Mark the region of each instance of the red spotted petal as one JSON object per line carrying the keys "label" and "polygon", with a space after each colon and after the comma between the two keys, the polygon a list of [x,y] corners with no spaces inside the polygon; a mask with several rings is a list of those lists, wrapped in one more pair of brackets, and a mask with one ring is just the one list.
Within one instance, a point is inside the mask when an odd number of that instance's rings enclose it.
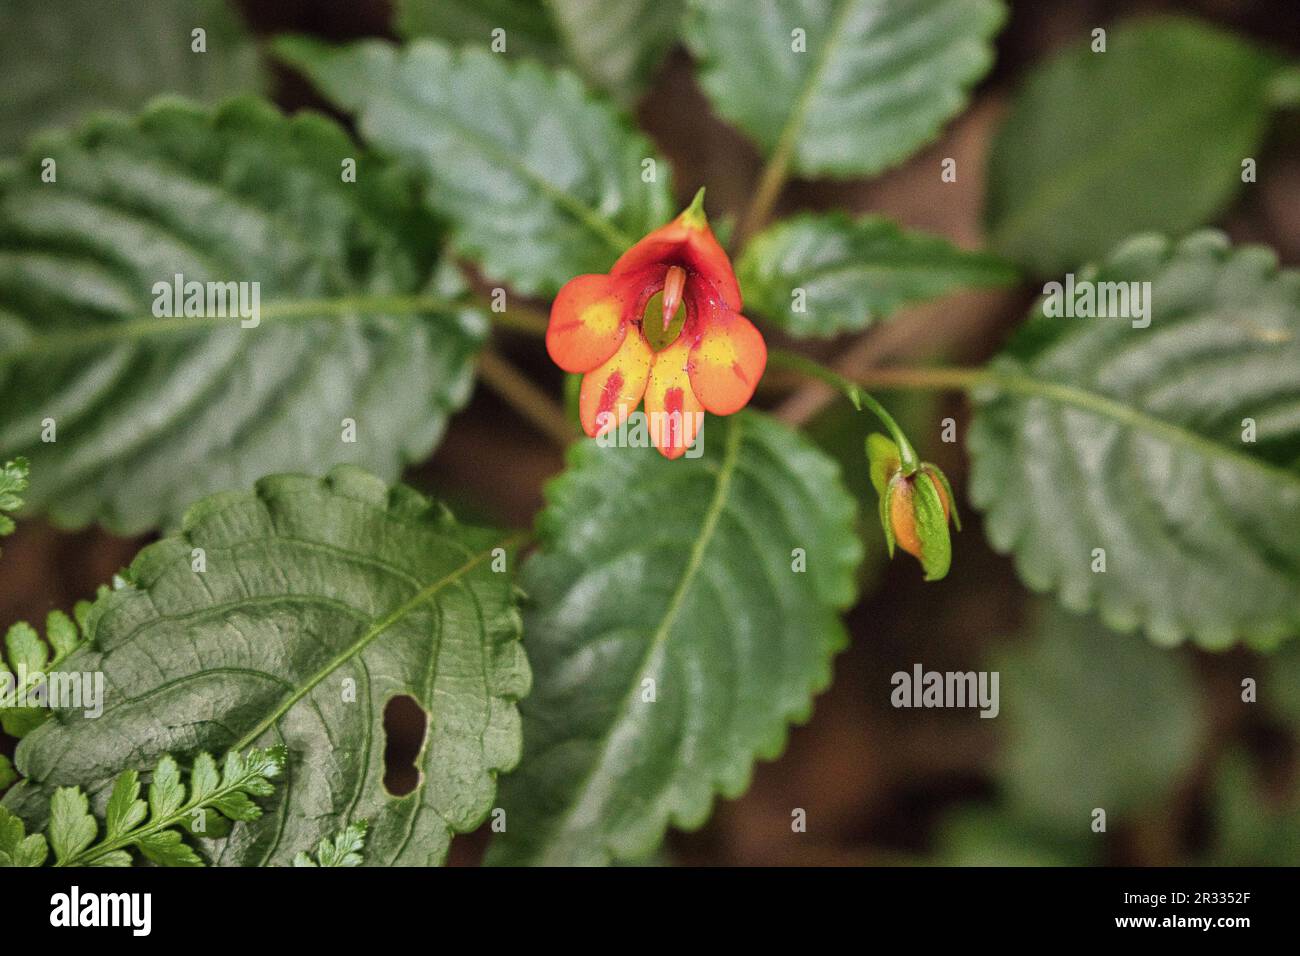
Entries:
{"label": "red spotted petal", "polygon": [[767,357],[765,341],[755,326],[745,317],[722,308],[715,311],[709,321],[703,323],[700,335],[690,354],[688,369],[691,386],[700,403],[707,411],[721,415],[736,413],[749,402],[764,371]]}
{"label": "red spotted petal", "polygon": [[617,285],[609,275],[581,275],[571,280],[561,289],[553,303],[546,336],[547,350],[554,362],[567,372],[584,373],[596,368],[609,359],[617,351],[627,332],[624,298],[617,294]]}
{"label": "red spotted petal", "polygon": [[621,424],[640,402],[647,384],[654,355],[648,343],[637,328],[632,328],[616,353],[600,367],[586,374],[582,382],[579,401],[580,419],[586,433],[593,437]]}
{"label": "red spotted petal", "polygon": [[694,441],[702,423],[704,409],[692,390],[687,368],[691,351],[690,342],[682,335],[669,347],[655,354],[645,393],[645,408],[652,441],[662,454],[671,459],[679,458]]}

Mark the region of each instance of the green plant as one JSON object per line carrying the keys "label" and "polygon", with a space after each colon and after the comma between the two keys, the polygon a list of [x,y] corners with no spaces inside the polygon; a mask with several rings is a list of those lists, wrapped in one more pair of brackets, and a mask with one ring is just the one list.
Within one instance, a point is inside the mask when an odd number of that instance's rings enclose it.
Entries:
{"label": "green plant", "polygon": [[54,866],[131,866],[131,847],[152,863],[163,866],[201,866],[204,862],[182,838],[182,832],[198,837],[212,837],[227,834],[233,821],[255,821],[263,812],[251,797],[269,797],[275,789],[271,781],[281,775],[286,757],[283,747],[252,751],[242,756],[231,751],[220,768],[209,754],[200,753],[194,761],[187,790],[176,761],[169,756],[161,759],[151,774],[147,801],[140,799],[140,777],[134,770],[123,771],[114,783],[106,805],[102,835],[95,817],[90,813],[86,794],[78,786],[55,789],[48,806],[48,825],[45,832],[27,835],[22,819],[0,806],[0,866],[41,866],[53,850]]}
{"label": "green plant", "polygon": [[[987,184],[987,251],[871,216],[803,209],[783,218],[789,179],[865,179],[888,171],[933,142],[990,68],[1006,10],[998,0],[852,0],[442,4],[396,3],[396,43],[279,36],[267,47],[356,127],[309,112],[288,116],[260,95],[265,66],[235,17],[210,79],[171,75],[162,93],[244,92],[215,106],[125,89],[122,112],[88,117],[70,95],[52,132],[14,115],[23,150],[0,170],[0,536],[19,507],[65,528],[160,534],[91,602],[7,630],[0,674],[102,673],[108,690],[102,715],[0,703],[0,727],[19,742],[13,763],[0,756],[0,862],[127,865],[138,855],[163,864],[339,866],[443,863],[453,837],[494,820],[490,863],[610,863],[653,854],[670,827],[695,828],[784,748],[790,725],[806,720],[848,638],[842,619],[876,578],[867,550],[914,554],[929,582],[962,573],[957,491],[933,461],[959,460],[934,405],[895,418],[900,393],[956,392],[970,399],[968,497],[990,546],[1012,557],[1021,582],[1102,626],[1060,620],[1024,674],[1080,673],[1126,631],[1145,633],[1114,654],[1116,670],[1152,673],[1172,698],[1190,694],[1163,646],[1273,650],[1300,631],[1300,276],[1268,250],[1205,228],[1242,184],[1240,161],[1260,148],[1272,114],[1299,101],[1294,63],[1206,24],[1165,17],[1115,24],[1104,60],[1085,41],[1032,68],[995,138]],[[567,451],[530,531],[477,528],[398,479],[433,452],[479,381]],[[970,288],[994,294],[1068,269],[1069,284],[1125,291],[1125,314],[1070,319],[1051,284],[988,363],[944,365],[941,342],[914,364],[884,367],[829,360],[845,337],[888,326],[903,309]],[[702,95],[763,157],[748,201],[707,218],[705,189],[682,181],[627,107],[688,50]],[[1051,859],[1094,859],[1053,830],[1082,807],[1034,794],[1025,776],[1064,777],[1054,742],[1026,735],[1017,759],[1043,762],[1047,771],[1001,770],[1009,807],[951,823],[950,856],[1002,852],[1023,827]],[[385,708],[408,697],[426,720],[412,791],[394,794],[384,782]],[[1140,769],[1177,777],[1192,757],[1195,720],[1163,697],[1173,723],[1151,732],[1165,759],[1126,765],[1117,805],[1144,806]],[[854,411],[838,423],[855,452],[842,468],[806,421],[826,385]],[[668,440],[623,415],[644,399],[647,413],[700,414]],[[567,408],[533,378],[545,352],[572,378]],[[937,191],[969,174],[942,157],[931,171]],[[856,507],[869,482],[876,488],[880,531]],[[284,765],[272,822],[255,805]],[[1043,719],[1067,733],[1078,712],[1042,706]],[[1208,69],[1224,79],[1207,98],[1188,79]],[[124,42],[106,27],[102,57],[122,56]]]}

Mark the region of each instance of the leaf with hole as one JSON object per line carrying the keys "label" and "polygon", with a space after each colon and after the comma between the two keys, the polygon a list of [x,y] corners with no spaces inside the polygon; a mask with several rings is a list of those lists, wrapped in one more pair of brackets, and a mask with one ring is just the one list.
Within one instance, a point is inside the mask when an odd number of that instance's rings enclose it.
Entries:
{"label": "leaf with hole", "polygon": [[[489,278],[508,282],[521,293],[553,293],[576,274],[606,272],[622,251],[675,214],[668,184],[670,170],[648,142],[606,103],[591,97],[573,74],[553,72],[533,62],[507,62],[503,57],[478,49],[453,50],[428,39],[401,48],[374,40],[336,48],[307,38],[284,37],[274,47],[282,59],[304,71],[331,103],[354,114],[367,142],[403,160],[427,175],[427,204],[452,222],[455,250],[480,264]],[[643,182],[644,161],[654,162],[654,180]]]}
{"label": "leaf with hole", "polygon": [[[100,801],[118,772],[149,769],[160,757],[283,745],[289,751],[286,772],[258,819],[248,819],[238,802],[215,805],[223,815],[243,821],[225,837],[200,841],[205,855],[218,865],[285,865],[353,822],[367,819],[366,863],[436,865],[445,855],[452,834],[473,829],[493,806],[496,774],[517,761],[521,738],[515,701],[529,687],[511,574],[492,570],[494,556],[513,563],[512,545],[498,533],[459,525],[449,513],[404,486],[393,488],[352,466],[340,466],[325,480],[286,475],[263,479],[253,493],[224,493],[207,498],[188,510],[182,531],[142,550],[125,573],[122,586],[97,600],[88,617],[89,646],[69,657],[67,668],[104,672],[105,708],[98,720],[65,710],[22,740],[15,759],[26,779],[6,794],[5,805],[39,826],[42,805],[57,787],[80,785]],[[384,705],[396,695],[411,695],[431,717],[419,761],[421,780],[412,792],[396,798],[384,790]],[[175,795],[155,777],[149,801],[167,805]],[[190,551],[198,545],[209,554],[206,572],[191,571]]]}
{"label": "leaf with hole", "polygon": [[1257,159],[1273,108],[1271,91],[1284,66],[1282,59],[1237,36],[1188,18],[1154,17],[1120,24],[1108,31],[1106,52],[1093,52],[1091,41],[1075,44],[1032,69],[993,145],[989,163],[986,214],[992,248],[1041,274],[1054,274],[1103,255],[1130,234],[1151,229],[1177,235],[1214,219],[1242,184],[1243,159]]}
{"label": "leaf with hole", "polygon": [[[438,236],[427,216],[413,211],[415,187],[408,176],[362,151],[332,122],[312,114],[285,119],[267,104],[245,98],[211,113],[176,102],[161,103],[136,120],[103,117],[75,134],[50,136],[0,173],[0,452],[25,454],[40,479],[27,493],[28,505],[73,528],[97,521],[119,533],[137,533],[176,518],[189,502],[207,492],[243,486],[270,472],[355,462],[393,480],[404,463],[426,456],[468,394],[474,360],[487,326],[481,314],[459,303],[457,279],[438,270]],[[58,156],[62,172],[56,184],[40,181],[40,156]],[[348,160],[359,164],[356,182],[343,181]]]}
{"label": "leaf with hole", "polygon": [[855,220],[842,213],[802,214],[774,225],[749,240],[736,266],[747,307],[796,336],[830,336],[864,329],[904,305],[939,297],[963,288],[1000,287],[1016,282],[1015,268],[991,254],[962,251],[939,237],[904,231],[886,218],[871,216]]}
{"label": "leaf with hole", "polygon": [[[1274,253],[1259,247],[1232,248],[1221,234],[1205,231],[1177,243],[1149,235],[1127,242],[1102,265],[1079,273],[1076,298],[1087,288],[1135,317],[1051,318],[1041,301],[1006,351],[991,365],[990,389],[981,392],[969,436],[972,502],[986,513],[985,532],[996,550],[1014,554],[1019,575],[1033,590],[1057,592],[1062,603],[1075,610],[1096,608],[1107,625],[1125,632],[1141,626],[1152,639],[1169,645],[1189,636],[1206,647],[1224,647],[1238,640],[1268,647],[1300,628],[1300,271],[1278,269]],[[1136,318],[1139,300],[1150,305],[1147,315]]]}
{"label": "leaf with hole", "polygon": [[808,719],[813,695],[829,683],[831,659],[847,640],[836,611],[852,603],[861,546],[854,532],[854,505],[833,463],[805,439],[755,412],[707,422],[701,457],[667,461],[650,448],[602,448],[590,441],[573,447],[567,471],[550,486],[538,527],[543,549],[525,565],[521,585],[530,598],[526,619],[527,647],[537,680],[524,709],[525,757],[501,788],[508,829],[493,842],[488,859],[497,863],[597,864],[642,857],[656,847],[669,824],[694,829],[707,819],[716,794],[734,798],[747,788],[755,759],[773,759],[783,748],[789,723]]}
{"label": "leaf with hole", "polygon": [[788,163],[793,172],[808,176],[849,176],[874,174],[899,162],[936,137],[943,125],[965,106],[968,89],[987,72],[994,59],[992,41],[1006,14],[997,0],[695,0],[684,36],[700,63],[700,81],[717,111],[752,137],[766,154]]}

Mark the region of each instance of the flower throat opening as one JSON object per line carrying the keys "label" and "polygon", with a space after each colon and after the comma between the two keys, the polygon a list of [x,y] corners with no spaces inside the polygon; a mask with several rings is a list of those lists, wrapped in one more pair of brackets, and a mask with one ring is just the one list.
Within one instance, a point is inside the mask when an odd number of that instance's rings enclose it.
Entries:
{"label": "flower throat opening", "polygon": [[684,301],[679,300],[675,311],[667,325],[664,324],[663,309],[664,292],[655,293],[648,301],[642,319],[642,333],[653,351],[658,352],[673,344],[679,336],[684,325],[686,314]]}

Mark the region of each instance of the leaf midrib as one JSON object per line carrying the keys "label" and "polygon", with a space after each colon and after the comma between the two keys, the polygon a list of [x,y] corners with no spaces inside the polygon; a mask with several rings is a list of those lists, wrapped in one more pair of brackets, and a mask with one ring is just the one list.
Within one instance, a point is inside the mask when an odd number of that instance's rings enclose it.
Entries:
{"label": "leaf midrib", "polygon": [[[0,363],[28,357],[85,351],[89,347],[126,341],[137,341],[160,335],[197,334],[224,327],[236,328],[244,332],[255,332],[256,328],[243,329],[238,326],[240,315],[192,317],[144,317],[100,324],[89,329],[60,331],[34,336],[14,347],[0,351]],[[452,312],[461,307],[458,303],[436,296],[349,296],[315,299],[287,299],[272,301],[259,308],[260,323],[310,320],[324,317],[339,318],[355,313],[373,313],[395,315],[411,315],[421,313]]]}
{"label": "leaf midrib", "polygon": [[[686,595],[701,565],[728,499],[732,477],[739,459],[743,418],[737,417],[730,422],[722,461],[717,473],[715,491],[700,526],[700,533],[693,543],[689,558],[676,588],[654,633],[646,644],[646,648],[629,684],[629,689],[602,735],[598,751],[587,772],[574,790],[565,812],[560,817],[553,832],[567,830],[569,819],[583,802],[597,774],[607,761],[609,747],[616,728],[622,724],[641,684],[642,676],[656,652],[665,641],[684,603]],[[602,844],[601,851],[607,856],[612,855]]]}
{"label": "leaf midrib", "polygon": [[617,253],[621,253],[635,242],[634,238],[602,216],[593,208],[581,200],[532,171],[528,166],[473,129],[459,122],[454,114],[444,109],[436,111],[465,137],[499,164],[514,169],[522,178],[531,183],[543,194],[599,238]]}
{"label": "leaf midrib", "polygon": [[773,157],[781,157],[785,163],[793,157],[797,139],[807,119],[813,96],[830,61],[843,36],[848,16],[857,0],[843,0],[833,17],[826,42],[816,60],[788,118],[777,139],[773,149]]}
{"label": "leaf midrib", "polygon": [[802,278],[806,280],[833,280],[852,279],[867,283],[903,274],[920,274],[926,276],[937,274],[947,282],[982,281],[986,279],[1004,284],[1014,281],[1016,273],[998,258],[985,259],[978,253],[973,254],[957,251],[946,261],[925,261],[900,259],[895,261],[881,259],[850,261],[809,268]]}
{"label": "leaf midrib", "polygon": [[1177,424],[1165,420],[1111,398],[1078,386],[1049,381],[1027,373],[1014,373],[992,370],[975,374],[967,384],[971,387],[990,385],[1003,391],[1052,401],[1058,404],[1078,408],[1195,451],[1208,460],[1227,460],[1242,466],[1263,472],[1269,478],[1293,484],[1300,493],[1300,475],[1283,467],[1214,441]]}
{"label": "leaf midrib", "polygon": [[[513,153],[463,121],[456,112],[440,104],[426,102],[409,95],[411,90],[399,87],[394,91],[398,95],[407,95],[415,105],[415,112],[433,114],[498,165],[511,169],[600,239],[617,253],[621,253],[635,242],[635,237],[629,235],[588,204],[534,171]],[[362,126],[371,127],[364,105],[360,110]],[[436,163],[427,168],[436,177]],[[579,107],[586,107],[589,103],[581,103]],[[417,153],[417,158],[429,159]],[[381,141],[384,137],[380,134],[376,139]],[[508,76],[507,83],[515,77]]]}
{"label": "leaf midrib", "polygon": [[508,548],[524,539],[525,535],[521,533],[506,538],[471,556],[455,570],[428,584],[405,602],[374,623],[358,639],[338,653],[241,738],[229,748],[238,752],[249,746],[274,725],[299,701],[336,670],[355,657],[379,636],[442,590],[456,582],[491,555],[496,548]]}

